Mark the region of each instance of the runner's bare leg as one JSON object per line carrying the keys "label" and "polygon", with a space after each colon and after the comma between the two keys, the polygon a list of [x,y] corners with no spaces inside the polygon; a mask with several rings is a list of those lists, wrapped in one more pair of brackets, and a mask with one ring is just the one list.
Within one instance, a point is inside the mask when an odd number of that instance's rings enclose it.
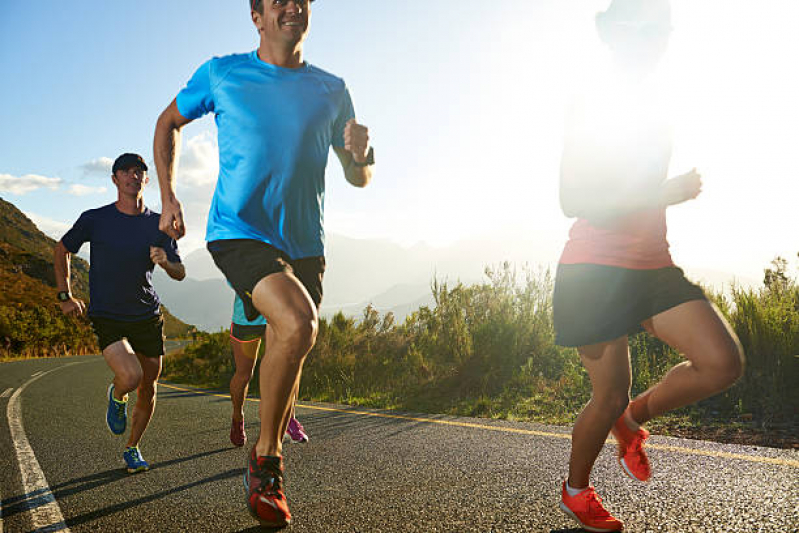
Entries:
{"label": "runner's bare leg", "polygon": [[307,291],[292,273],[277,273],[263,278],[253,290],[253,302],[256,308],[268,321],[267,343],[269,348],[262,361],[259,376],[261,397],[260,402],[261,429],[255,453],[259,456],[276,456],[282,454],[282,437],[285,432],[305,358],[315,343],[318,326],[318,321],[316,308]]}

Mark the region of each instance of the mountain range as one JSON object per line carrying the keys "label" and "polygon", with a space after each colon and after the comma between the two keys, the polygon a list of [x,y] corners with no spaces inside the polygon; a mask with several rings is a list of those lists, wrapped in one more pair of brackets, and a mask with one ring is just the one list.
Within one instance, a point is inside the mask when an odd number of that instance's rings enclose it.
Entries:
{"label": "mountain range", "polygon": [[[554,240],[545,227],[540,232],[477,238],[440,247],[419,244],[407,247],[382,239],[357,239],[329,233],[327,241],[327,269],[324,282],[324,296],[321,313],[328,317],[339,311],[358,318],[369,304],[382,313],[392,312],[399,322],[422,305],[432,305],[431,285],[433,281],[468,284],[483,281],[485,268],[506,261],[519,265],[529,264],[533,267],[554,268],[560,249],[540,244]],[[0,303],[15,301],[34,301],[53,306],[53,290],[52,247],[56,242],[42,233],[26,216],[10,203],[0,199],[0,279],[3,288]],[[199,249],[183,256],[188,278],[179,283],[171,280],[159,269],[155,270],[154,283],[162,302],[182,321],[209,332],[229,327],[232,308],[233,294],[205,249]],[[688,276],[720,291],[729,286],[734,275],[725,272],[686,268]],[[88,295],[88,262],[73,255],[73,291],[84,298]],[[756,286],[758,281],[738,278],[738,283]]]}

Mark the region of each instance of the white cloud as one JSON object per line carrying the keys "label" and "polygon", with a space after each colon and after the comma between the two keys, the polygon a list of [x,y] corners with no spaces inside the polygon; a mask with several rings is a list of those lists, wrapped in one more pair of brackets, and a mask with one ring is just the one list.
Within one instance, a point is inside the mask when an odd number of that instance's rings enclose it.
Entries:
{"label": "white cloud", "polygon": [[25,215],[44,233],[50,237],[57,240],[61,238],[71,226],[70,224],[55,220],[30,212],[25,212]]}
{"label": "white cloud", "polygon": [[[179,162],[177,181],[177,195],[183,206],[187,233],[185,237],[179,241],[181,253],[185,254],[204,246],[204,238],[208,214],[219,171],[218,164],[218,148],[215,134],[206,132],[184,140]],[[159,202],[152,202],[151,207],[160,210]],[[157,188],[157,177],[151,176],[151,185],[155,183]]]}
{"label": "white cloud", "polygon": [[100,157],[84,164],[80,167],[85,175],[92,174],[97,174],[110,175],[113,164],[113,159],[106,157]]}
{"label": "white cloud", "polygon": [[215,184],[218,174],[218,147],[215,139],[210,133],[204,133],[187,140],[184,145],[179,163],[178,183],[185,186],[198,187],[207,187]]}
{"label": "white cloud", "polygon": [[13,193],[11,194],[22,195],[42,188],[46,188],[52,190],[57,190],[62,181],[61,178],[53,178],[31,174],[18,177],[7,174],[0,174],[0,192]]}
{"label": "white cloud", "polygon": [[93,194],[99,194],[104,193],[108,190],[106,187],[93,187],[80,184],[73,184],[68,188],[67,193],[74,196],[85,196]]}

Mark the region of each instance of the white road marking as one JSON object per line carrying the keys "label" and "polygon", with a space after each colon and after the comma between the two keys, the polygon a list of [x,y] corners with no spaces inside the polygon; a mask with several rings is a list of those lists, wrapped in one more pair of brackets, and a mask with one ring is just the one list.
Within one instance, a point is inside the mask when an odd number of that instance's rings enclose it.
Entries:
{"label": "white road marking", "polygon": [[[9,396],[14,389],[12,388],[7,388],[5,391],[0,394],[0,398],[4,398]],[[0,530],[0,533],[2,533],[2,530]]]}
{"label": "white road marking", "polygon": [[66,533],[70,533],[70,529],[66,525],[59,506],[50,488],[32,449],[25,433],[22,419],[21,404],[21,393],[27,386],[50,372],[80,363],[76,362],[67,364],[45,372],[37,372],[29,380],[16,390],[9,401],[7,412],[9,427],[20,470],[23,489],[26,499],[25,503],[29,509],[31,516],[33,530],[59,531]]}
{"label": "white road marking", "polygon": [[46,372],[40,371],[39,371],[35,373],[30,377],[37,377],[44,374]]}

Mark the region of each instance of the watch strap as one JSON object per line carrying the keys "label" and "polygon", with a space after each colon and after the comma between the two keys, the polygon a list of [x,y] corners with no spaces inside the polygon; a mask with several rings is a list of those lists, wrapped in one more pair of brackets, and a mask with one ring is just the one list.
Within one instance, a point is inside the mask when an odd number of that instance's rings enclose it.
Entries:
{"label": "watch strap", "polygon": [[352,163],[357,167],[364,167],[374,165],[375,161],[374,156],[374,148],[370,146],[366,156],[366,160],[362,163],[357,162],[353,159]]}

